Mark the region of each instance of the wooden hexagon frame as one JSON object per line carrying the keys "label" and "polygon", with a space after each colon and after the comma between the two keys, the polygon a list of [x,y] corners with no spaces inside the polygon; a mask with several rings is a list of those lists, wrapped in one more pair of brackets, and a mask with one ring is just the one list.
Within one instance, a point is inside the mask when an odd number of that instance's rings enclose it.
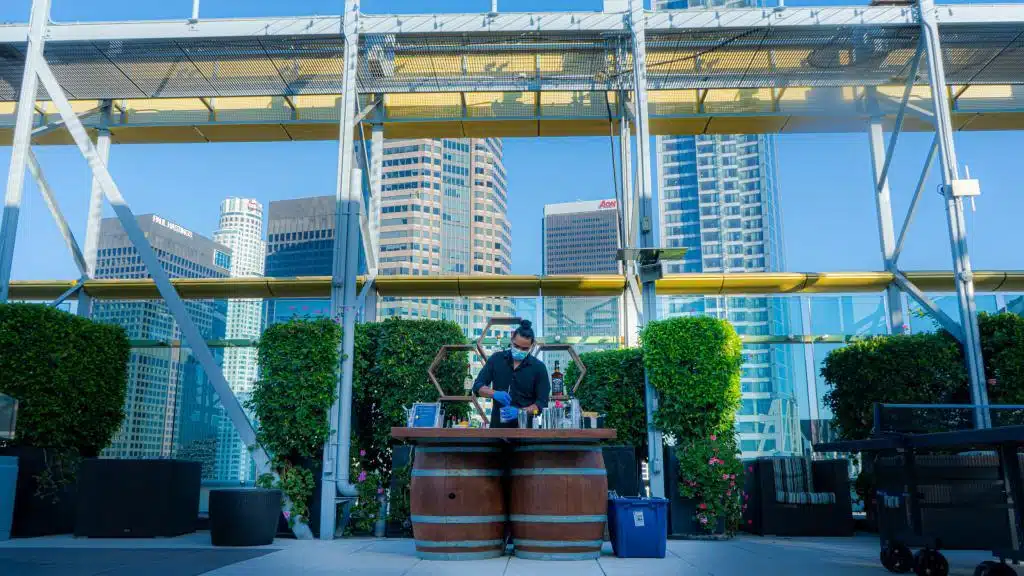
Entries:
{"label": "wooden hexagon frame", "polygon": [[443,345],[439,350],[427,372],[430,382],[434,385],[438,392],[440,402],[461,402],[468,401],[472,403],[483,420],[486,428],[488,424],[486,413],[480,404],[476,395],[471,393],[471,396],[446,396],[436,376],[435,371],[447,355],[451,352],[465,351],[470,352],[478,351],[479,345],[467,344],[459,345]]}
{"label": "wooden hexagon frame", "polygon": [[[535,351],[540,352],[545,350],[556,351],[567,351],[579,368],[579,376],[571,391],[571,396],[576,396],[579,387],[584,379],[587,371],[586,367],[572,345],[567,344],[550,343],[552,344],[538,344]],[[550,397],[553,399],[564,399],[568,397],[563,391],[563,394]]]}

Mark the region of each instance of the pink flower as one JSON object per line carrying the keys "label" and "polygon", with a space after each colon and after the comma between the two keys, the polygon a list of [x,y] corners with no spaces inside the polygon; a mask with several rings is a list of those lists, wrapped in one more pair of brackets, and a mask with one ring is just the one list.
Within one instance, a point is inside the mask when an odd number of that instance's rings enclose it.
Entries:
{"label": "pink flower", "polygon": [[747,523],[748,525],[752,525],[752,520],[748,520]]}
{"label": "pink flower", "polygon": [[735,474],[730,474],[730,479],[734,480],[735,478]]}
{"label": "pink flower", "polygon": [[700,521],[702,525],[706,525],[708,523],[708,519],[707,518],[702,516],[700,519]]}
{"label": "pink flower", "polygon": [[710,440],[713,441],[717,441],[717,439],[716,435],[712,434],[710,437]]}
{"label": "pink flower", "polygon": [[753,473],[753,467],[751,466],[749,467],[748,468],[748,472]]}
{"label": "pink flower", "polygon": [[381,487],[382,488],[378,488],[377,492],[379,495],[384,493],[384,489]]}
{"label": "pink flower", "polygon": [[702,510],[706,510],[707,508],[707,507],[706,503],[700,503],[698,507],[698,508]]}
{"label": "pink flower", "polygon": [[563,404],[560,400],[556,400],[555,403],[555,407],[558,408],[563,408]]}
{"label": "pink flower", "polygon": [[709,466],[713,466],[716,462],[717,459],[713,457],[708,461]]}
{"label": "pink flower", "polygon": [[361,471],[358,477],[358,482],[360,483],[364,482],[367,478],[367,475],[365,471]]}
{"label": "pink flower", "polygon": [[729,475],[727,474],[723,474],[722,477],[723,480],[727,480],[729,479]]}
{"label": "pink flower", "polygon": [[744,494],[744,500],[749,500],[749,494]]}
{"label": "pink flower", "polygon": [[365,457],[366,456],[366,452],[365,450],[361,450],[360,449],[359,454],[361,457]]}
{"label": "pink flower", "polygon": [[726,496],[731,496],[732,492],[733,491],[729,490],[726,492]]}

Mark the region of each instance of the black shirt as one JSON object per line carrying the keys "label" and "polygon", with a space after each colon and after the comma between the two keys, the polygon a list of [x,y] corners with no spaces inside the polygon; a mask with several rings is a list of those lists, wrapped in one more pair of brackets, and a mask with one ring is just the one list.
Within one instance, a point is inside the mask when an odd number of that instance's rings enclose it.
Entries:
{"label": "black shirt", "polygon": [[[482,386],[489,386],[496,391],[505,391],[509,393],[514,407],[524,408],[534,404],[541,409],[547,407],[550,391],[550,383],[547,369],[543,362],[530,355],[515,369],[510,349],[491,356],[475,380],[472,390],[475,395]],[[496,402],[492,403],[491,427],[510,427],[509,423],[504,425],[500,421],[500,404]],[[516,427],[518,423],[512,422],[511,427]]]}

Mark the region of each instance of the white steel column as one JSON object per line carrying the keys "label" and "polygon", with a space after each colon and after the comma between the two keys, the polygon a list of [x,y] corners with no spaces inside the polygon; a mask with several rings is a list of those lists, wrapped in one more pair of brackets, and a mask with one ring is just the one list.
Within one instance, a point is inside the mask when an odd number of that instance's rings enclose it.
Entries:
{"label": "white steel column", "polygon": [[[93,177],[88,211],[84,250],[84,254],[87,267],[86,275],[90,279],[94,278],[97,264],[97,258],[103,207],[103,191],[98,181]],[[102,162],[109,167],[109,161],[111,142],[111,135],[108,127],[110,123],[112,102],[106,101],[101,104],[100,120],[102,125],[98,130],[96,141],[96,151]],[[78,315],[88,317],[92,315],[92,301],[83,291],[78,300]]]}
{"label": "white steel column", "polygon": [[940,156],[943,193],[945,199],[955,280],[957,291],[967,368],[970,379],[972,403],[981,406],[975,410],[975,424],[978,429],[990,427],[990,416],[987,408],[988,400],[978,324],[972,268],[968,253],[967,235],[962,198],[953,195],[953,184],[960,179],[952,128],[949,101],[936,16],[935,0],[919,0],[918,6],[922,37],[925,44]]}
{"label": "white steel column", "polygon": [[[882,173],[887,163],[886,146],[883,127],[874,87],[868,90],[868,107],[872,115],[869,124],[869,139],[873,176],[872,180],[873,184],[880,239],[880,245],[883,258],[884,269],[888,271],[894,270],[895,235],[890,197],[889,175]],[[902,334],[904,325],[901,293],[896,283],[890,283],[885,290],[887,309],[887,324],[890,334]],[[895,140],[897,132],[891,137]]]}
{"label": "white steel column", "polygon": [[[638,244],[634,193],[633,183],[632,140],[625,91],[620,96],[620,148],[619,152],[620,160],[623,205],[618,208],[624,223],[625,236],[622,240],[623,248],[636,248]],[[621,305],[622,315],[621,329],[626,346],[633,347],[639,345],[640,315],[637,309],[642,306],[641,296],[636,286],[636,269],[634,260],[626,258],[622,263],[624,273],[628,278]]]}
{"label": "white steel column", "polygon": [[344,52],[343,59],[343,93],[340,104],[338,172],[336,194],[336,212],[331,294],[331,313],[333,318],[343,324],[343,338],[337,354],[341,365],[336,390],[336,398],[329,412],[330,436],[324,446],[320,511],[320,540],[333,540],[336,526],[336,500],[338,495],[352,497],[357,495],[356,487],[350,483],[350,453],[354,336],[357,311],[356,279],[358,266],[361,195],[362,185],[360,172],[355,170],[354,135],[356,124],[359,8],[355,0],[345,0],[343,19]]}
{"label": "white steel column", "polygon": [[[633,44],[633,73],[637,160],[638,173],[635,196],[640,213],[638,231],[640,248],[654,248],[653,225],[653,204],[649,118],[647,90],[645,24],[645,12],[642,0],[629,0],[630,16],[629,20]],[[651,496],[664,497],[665,492],[662,433],[654,427],[653,418],[658,406],[657,393],[645,374],[645,409],[647,420],[648,442],[648,464]],[[654,281],[643,284],[643,323],[657,319],[657,299]]]}
{"label": "white steel column", "polygon": [[39,81],[35,68],[36,62],[42,61],[44,34],[48,23],[50,11],[50,0],[33,0],[26,51],[26,56],[16,116],[16,123],[13,138],[11,158],[0,232],[0,303],[7,302],[22,198],[27,160],[31,139]]}
{"label": "white steel column", "polygon": [[[368,224],[370,239],[369,245],[373,248],[375,257],[379,259],[379,235],[382,183],[383,155],[384,133],[382,124],[376,122],[371,128],[370,152],[368,169],[369,173],[370,193],[368,213]],[[375,322],[377,318],[377,295],[376,286],[372,286],[362,304],[363,322]]]}

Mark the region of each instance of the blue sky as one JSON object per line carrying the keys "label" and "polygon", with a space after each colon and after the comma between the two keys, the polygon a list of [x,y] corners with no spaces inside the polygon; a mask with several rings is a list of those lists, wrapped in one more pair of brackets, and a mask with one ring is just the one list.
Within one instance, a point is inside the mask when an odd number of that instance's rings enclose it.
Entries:
{"label": "blue sky", "polygon": [[[135,213],[156,212],[205,236],[216,228],[219,201],[228,196],[253,197],[263,201],[334,193],[337,148],[334,142],[293,143],[114,146],[110,169]],[[785,135],[778,138],[779,171],[788,268],[793,271],[879,270],[881,266],[866,133]],[[608,138],[543,139],[507,139],[505,145],[513,236],[513,272],[527,274],[540,273],[540,219],[544,203],[613,196]],[[958,133],[958,157],[982,183],[983,194],[968,217],[971,256],[977,269],[1024,269],[1024,226],[1018,225],[1024,207],[1019,166],[1024,132]],[[77,275],[41,198],[28,179],[13,274],[16,279],[72,278]],[[900,262],[907,269],[949,269],[951,265],[943,204],[935,192],[938,181],[933,175]],[[37,152],[74,231],[83,240],[90,175],[77,150],[67,147],[46,147]],[[54,0],[54,21],[186,18],[191,12],[191,0],[144,2],[128,0]],[[337,14],[342,0],[202,0],[203,17]],[[903,134],[891,173],[894,211],[899,229],[932,134]],[[477,12],[489,9],[489,0],[364,0],[363,9],[368,12]],[[502,11],[600,9],[600,0],[501,0]],[[0,6],[0,22],[25,21],[28,15],[30,0],[4,0]],[[0,148],[0,175],[6,176],[10,148]],[[812,3],[789,1],[787,6]]]}

